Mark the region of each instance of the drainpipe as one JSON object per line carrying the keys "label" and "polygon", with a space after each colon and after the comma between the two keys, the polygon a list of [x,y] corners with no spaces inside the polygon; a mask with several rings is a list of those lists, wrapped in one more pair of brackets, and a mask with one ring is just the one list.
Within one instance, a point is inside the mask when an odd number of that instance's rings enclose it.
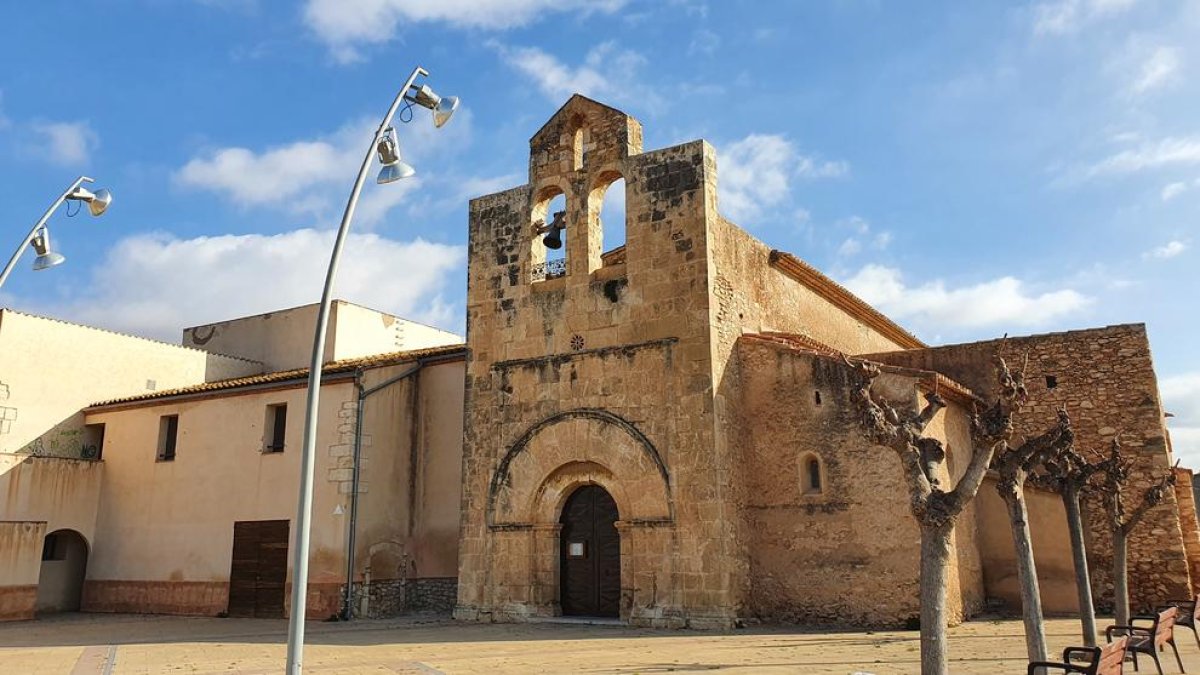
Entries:
{"label": "drainpipe", "polygon": [[365,403],[368,397],[412,376],[428,364],[461,359],[458,354],[418,359],[412,367],[370,388],[365,388],[361,379],[366,369],[360,367],[355,374],[355,382],[357,397],[352,463],[352,487],[350,508],[346,576],[346,584],[341,615],[343,620],[350,620],[354,618],[353,601],[353,587],[356,545],[356,537],[361,467],[362,431]]}

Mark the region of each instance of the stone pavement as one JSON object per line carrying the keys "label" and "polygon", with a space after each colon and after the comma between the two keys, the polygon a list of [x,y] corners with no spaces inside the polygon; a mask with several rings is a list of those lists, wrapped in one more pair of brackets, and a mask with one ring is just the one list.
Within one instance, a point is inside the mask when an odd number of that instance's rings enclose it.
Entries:
{"label": "stone pavement", "polygon": [[[309,624],[305,671],[317,673],[399,673],[428,675],[438,673],[693,673],[715,671],[734,673],[918,673],[917,632],[858,632],[759,627],[726,633],[646,630],[607,625],[556,624],[456,624],[440,617],[426,616],[400,620]],[[121,615],[73,614],[29,622],[0,624],[0,673],[276,673],[282,670],[285,653],[285,621]],[[1024,644],[1019,620],[976,620],[951,631],[952,673],[974,674],[1025,673]],[[1048,623],[1049,642],[1057,649],[1076,641],[1077,621],[1057,618]],[[1187,668],[1200,673],[1200,649],[1189,631],[1183,630],[1178,641]],[[1166,673],[1179,672],[1169,651],[1162,662]],[[1152,664],[1142,661],[1143,672],[1154,672]]]}

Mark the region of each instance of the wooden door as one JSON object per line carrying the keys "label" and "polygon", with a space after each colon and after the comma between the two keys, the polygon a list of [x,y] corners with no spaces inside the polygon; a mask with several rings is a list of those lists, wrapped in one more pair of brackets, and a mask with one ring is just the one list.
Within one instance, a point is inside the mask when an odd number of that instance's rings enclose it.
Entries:
{"label": "wooden door", "polygon": [[617,506],[609,493],[600,486],[589,485],[580,488],[569,497],[563,509],[561,520],[560,578],[561,582],[560,602],[564,615],[619,617],[620,581],[620,541],[615,525],[618,518]]}
{"label": "wooden door", "polygon": [[285,520],[270,521],[243,521],[234,523],[233,551],[232,555],[228,614],[235,617],[280,618],[284,617],[284,606],[289,527],[289,521]]}

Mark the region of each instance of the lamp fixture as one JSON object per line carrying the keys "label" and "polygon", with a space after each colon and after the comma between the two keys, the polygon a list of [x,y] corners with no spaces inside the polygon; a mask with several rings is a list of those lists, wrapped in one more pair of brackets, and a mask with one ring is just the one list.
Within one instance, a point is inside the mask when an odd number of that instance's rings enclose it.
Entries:
{"label": "lamp fixture", "polygon": [[103,214],[112,202],[112,195],[109,190],[102,188],[93,192],[81,186],[71,192],[66,198],[70,200],[81,201],[88,204],[89,211],[92,216],[97,217]]}
{"label": "lamp fixture", "polygon": [[404,97],[408,101],[432,111],[435,127],[441,128],[451,117],[459,105],[459,98],[455,96],[442,97],[435,93],[428,85],[423,84],[419,86],[414,85],[410,89],[413,93]]}
{"label": "lamp fixture", "polygon": [[65,256],[53,251],[51,247],[49,229],[43,226],[30,242],[34,249],[37,255],[33,263],[33,270],[40,271],[53,267],[65,262]]}
{"label": "lamp fixture", "polygon": [[[52,250],[47,223],[56,210],[66,201],[86,202],[92,216],[99,216],[106,212],[113,199],[112,193],[105,189],[99,189],[94,192],[83,187],[84,183],[93,183],[93,179],[87,176],[78,176],[55,200],[25,236],[8,262],[0,272],[0,286],[2,286],[15,268],[17,262],[26,249],[32,244],[37,254],[33,264],[33,270],[44,270],[58,265],[65,261],[64,256]],[[68,209],[68,216],[76,215]]]}
{"label": "lamp fixture", "polygon": [[404,162],[401,157],[394,127],[388,127],[378,141],[376,149],[380,163],[383,165],[377,177],[376,184],[386,184],[415,175],[415,169],[410,165]]}

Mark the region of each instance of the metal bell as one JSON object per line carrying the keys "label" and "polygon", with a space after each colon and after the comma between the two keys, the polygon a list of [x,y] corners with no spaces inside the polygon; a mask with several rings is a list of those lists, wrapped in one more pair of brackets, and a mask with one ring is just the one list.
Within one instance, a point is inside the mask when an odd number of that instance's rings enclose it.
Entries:
{"label": "metal bell", "polygon": [[548,231],[543,240],[543,244],[549,249],[557,250],[562,248],[563,244],[561,233],[565,228],[565,211],[560,211],[555,213],[552,221],[547,227]]}

